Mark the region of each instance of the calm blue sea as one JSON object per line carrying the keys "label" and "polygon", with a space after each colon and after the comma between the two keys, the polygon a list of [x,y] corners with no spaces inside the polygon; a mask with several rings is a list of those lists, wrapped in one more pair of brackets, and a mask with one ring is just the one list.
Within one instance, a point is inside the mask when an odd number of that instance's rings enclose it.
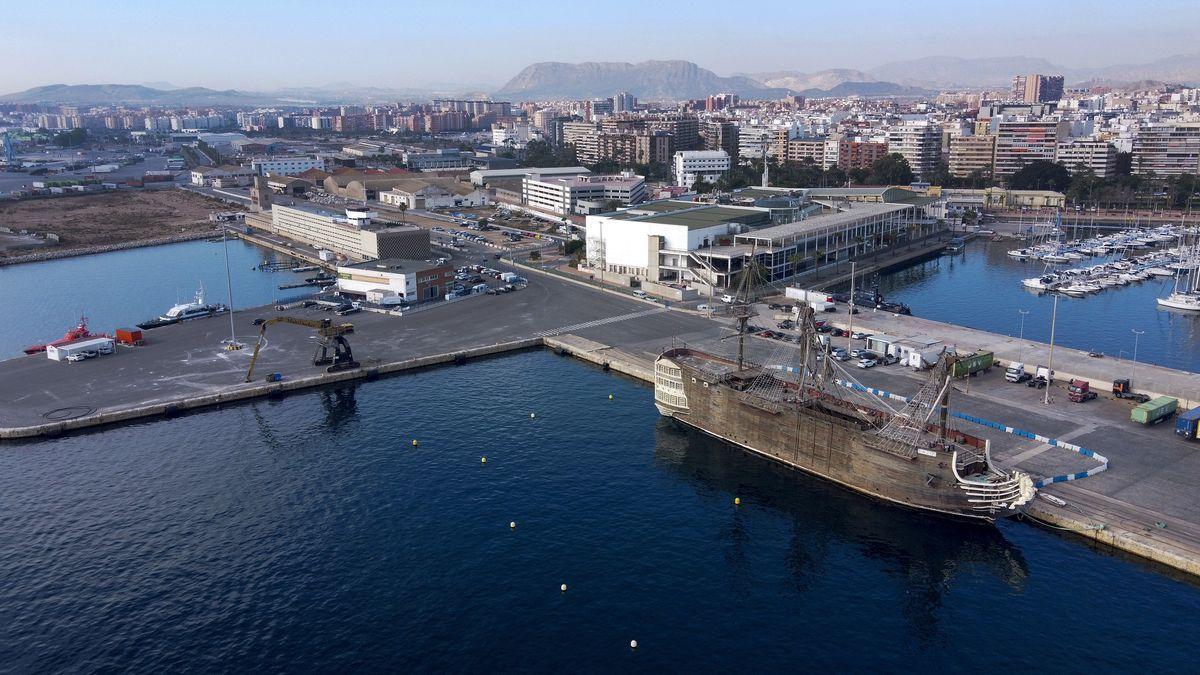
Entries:
{"label": "calm blue sea", "polygon": [[[1016,245],[1012,242],[974,241],[960,255],[940,257],[912,267],[885,273],[878,280],[880,290],[887,299],[910,304],[915,315],[1013,336],[1020,335],[1021,309],[1028,312],[1024,319],[1024,337],[1043,342],[1049,342],[1053,295],[1030,292],[1021,285],[1022,279],[1041,275],[1046,265],[1036,261],[1020,262],[1005,255]],[[1167,296],[1173,288],[1173,278],[1154,277],[1147,281],[1113,288],[1082,298],[1059,297],[1055,343],[1132,360],[1136,342],[1138,361],[1200,373],[1200,315],[1158,308],[1155,298]],[[1145,331],[1139,337],[1132,331]],[[1093,263],[1082,261],[1079,266]]]}
{"label": "calm blue sea", "polygon": [[[87,315],[92,331],[110,333],[117,327],[128,327],[161,314],[178,302],[190,301],[202,283],[208,302],[229,303],[223,244],[195,241],[170,245],[142,248],[28,264],[0,267],[0,359],[16,357],[26,346],[59,338],[78,321],[80,314]],[[301,294],[306,289],[278,291],[278,285],[300,281],[309,274],[258,271],[251,268],[268,259],[286,258],[238,240],[228,242],[235,309],[264,305],[276,299]]]}
{"label": "calm blue sea", "polygon": [[1194,669],[1200,650],[1192,636],[1200,626],[1200,588],[1146,564],[1099,552],[1074,539],[1024,523],[1005,522],[994,528],[947,521],[887,506],[740,452],[659,419],[647,386],[539,351],[381,380],[27,444],[0,444],[0,669],[16,672],[480,672],[717,671],[1168,672]]}

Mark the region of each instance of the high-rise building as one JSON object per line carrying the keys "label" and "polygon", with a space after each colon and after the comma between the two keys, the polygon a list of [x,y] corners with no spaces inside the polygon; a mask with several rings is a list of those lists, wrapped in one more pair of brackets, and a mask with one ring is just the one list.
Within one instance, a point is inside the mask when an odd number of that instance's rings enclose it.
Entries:
{"label": "high-rise building", "polygon": [[562,127],[562,144],[575,146],[577,160],[584,164],[595,164],[599,159],[599,125],[592,122],[563,122]]}
{"label": "high-rise building", "polygon": [[1053,121],[1036,121],[1002,120],[997,127],[995,149],[994,172],[995,177],[1007,177],[1015,173],[1027,164],[1038,160],[1054,161],[1058,144],[1066,135],[1066,123]]}
{"label": "high-rise building", "polygon": [[847,171],[860,168],[868,169],[877,161],[886,155],[888,150],[887,144],[883,143],[843,139],[837,139],[838,146],[836,163],[839,168]]}
{"label": "high-rise building", "polygon": [[949,170],[953,176],[961,178],[966,177],[977,171],[985,177],[992,177],[995,158],[996,136],[983,134],[981,135],[958,136],[950,138]]}
{"label": "high-rise building", "polygon": [[623,91],[616,94],[613,98],[613,111],[619,113],[624,112],[632,112],[636,109],[637,103],[637,98],[628,92]]}
{"label": "high-rise building", "polygon": [[786,162],[798,163],[803,162],[811,162],[819,166],[823,166],[825,153],[825,139],[800,138],[789,140],[786,146],[786,152],[783,158]]}
{"label": "high-rise building", "polygon": [[1116,148],[1106,141],[1085,139],[1073,139],[1058,143],[1056,154],[1056,161],[1065,165],[1070,172],[1074,173],[1080,170],[1090,169],[1095,175],[1101,178],[1111,176],[1115,172],[1117,157]]}
{"label": "high-rise building", "polygon": [[1132,172],[1139,174],[1153,173],[1160,176],[1175,175],[1186,173],[1200,173],[1200,122],[1153,124],[1142,127],[1134,138],[1132,150]]}
{"label": "high-rise building", "polygon": [[702,148],[702,143],[698,118],[694,115],[680,114],[660,115],[646,120],[646,128],[652,130],[659,130],[671,133],[674,138],[673,142],[675,150],[690,150]]}
{"label": "high-rise building", "polygon": [[942,138],[940,128],[929,120],[907,120],[892,127],[888,133],[888,152],[902,155],[907,161],[915,177],[919,179],[932,173],[937,167],[940,160],[941,144]]}
{"label": "high-rise building", "polygon": [[705,122],[702,129],[703,150],[723,150],[730,156],[733,161],[737,161],[739,141],[739,131],[737,126],[733,121],[711,120]]}
{"label": "high-rise building", "polygon": [[1033,103],[1058,101],[1062,98],[1064,91],[1064,76],[1058,75],[1027,74],[1014,76],[1010,93],[1012,100]]}

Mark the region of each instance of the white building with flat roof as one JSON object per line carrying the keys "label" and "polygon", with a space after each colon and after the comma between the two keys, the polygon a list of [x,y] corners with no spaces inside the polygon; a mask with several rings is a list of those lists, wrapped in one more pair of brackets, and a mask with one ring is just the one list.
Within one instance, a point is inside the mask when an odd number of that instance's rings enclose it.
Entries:
{"label": "white building with flat roof", "polygon": [[531,208],[561,216],[596,213],[615,210],[610,205],[614,201],[619,206],[626,206],[644,201],[647,194],[644,177],[627,172],[615,175],[595,175],[564,177],[545,177],[538,174],[528,174],[522,181],[522,204]]}
{"label": "white building with flat roof", "polygon": [[251,160],[251,168],[256,175],[264,176],[268,174],[285,175],[297,175],[309,169],[324,170],[324,159],[307,156],[281,156],[275,157],[258,158]]}
{"label": "white building with flat roof", "polygon": [[698,178],[702,178],[706,183],[712,183],[718,180],[728,172],[732,165],[730,155],[724,150],[704,150],[702,151],[679,151],[674,154],[673,161],[673,175],[675,184],[686,188],[690,190]]}

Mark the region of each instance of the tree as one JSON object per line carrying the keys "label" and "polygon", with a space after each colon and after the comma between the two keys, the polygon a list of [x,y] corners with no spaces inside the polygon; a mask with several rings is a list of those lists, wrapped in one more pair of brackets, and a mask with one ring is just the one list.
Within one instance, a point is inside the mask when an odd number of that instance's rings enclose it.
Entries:
{"label": "tree", "polygon": [[913,173],[909,164],[905,158],[898,153],[890,153],[876,161],[872,166],[867,183],[875,185],[907,185],[913,182]]}
{"label": "tree", "polygon": [[944,162],[939,162],[933,171],[928,175],[922,177],[932,185],[936,186],[953,187],[955,183],[955,178],[950,172],[948,163]]}
{"label": "tree", "polygon": [[849,170],[849,178],[852,183],[861,185],[866,183],[870,174],[870,169],[863,167],[860,167]]}
{"label": "tree", "polygon": [[1025,165],[1010,177],[1008,183],[1009,187],[1013,189],[1023,189],[1065,191],[1071,182],[1070,174],[1066,167],[1060,163],[1044,160],[1036,160]]}
{"label": "tree", "polygon": [[1129,176],[1132,172],[1132,153],[1124,152],[1118,152],[1116,155],[1116,162],[1113,174],[1115,176]]}
{"label": "tree", "polygon": [[699,194],[706,194],[712,191],[714,186],[706,181],[705,181],[703,177],[697,177],[692,186],[692,190]]}
{"label": "tree", "polygon": [[1076,171],[1066,192],[1067,197],[1074,202],[1080,203],[1093,201],[1103,187],[1104,180],[1096,176],[1090,167],[1082,167]]}
{"label": "tree", "polygon": [[79,147],[86,143],[88,134],[86,130],[82,128],[76,128],[71,130],[58,133],[54,135],[52,143],[60,147]]}
{"label": "tree", "polygon": [[574,147],[569,145],[557,149],[544,140],[530,140],[526,147],[524,165],[528,167],[549,167],[574,166],[578,164]]}
{"label": "tree", "polygon": [[401,221],[403,222],[405,213],[408,208],[407,202],[401,201],[397,207],[400,211]]}
{"label": "tree", "polygon": [[1171,206],[1176,209],[1183,209],[1191,203],[1200,185],[1200,178],[1195,174],[1185,173],[1167,178],[1166,185]]}
{"label": "tree", "polygon": [[541,254],[539,250],[532,250],[527,258],[531,261],[541,261]]}

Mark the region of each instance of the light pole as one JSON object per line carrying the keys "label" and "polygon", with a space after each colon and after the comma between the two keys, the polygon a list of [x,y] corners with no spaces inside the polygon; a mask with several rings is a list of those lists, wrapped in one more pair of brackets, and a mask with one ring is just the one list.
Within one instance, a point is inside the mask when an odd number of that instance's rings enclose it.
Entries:
{"label": "light pole", "polygon": [[241,344],[237,342],[235,333],[232,286],[227,241],[228,227],[222,226],[222,240],[224,252],[229,304],[228,310],[230,321],[230,327],[231,333],[230,338],[224,347],[228,351],[238,350],[242,348]]}
{"label": "light pole", "polygon": [[1049,396],[1051,384],[1053,377],[1053,359],[1056,322],[1057,307],[1059,295],[1056,293],[1054,296],[1054,301],[1052,313],[1052,319],[1049,349],[1049,356],[1047,368],[1048,371],[1047,376],[1046,388],[1043,401],[1045,405],[1049,405]]}
{"label": "light pole", "polygon": [[1023,362],[1023,349],[1024,345],[1023,340],[1023,329],[1025,317],[1029,312],[1029,310],[1017,309],[1020,316],[1019,348],[1019,356],[1018,361]]}
{"label": "light pole", "polygon": [[1135,343],[1132,360],[1136,365],[1137,361],[1137,356],[1138,344],[1141,334],[1144,334],[1144,330],[1140,331],[1135,329],[1131,329],[1131,330],[1135,336]]}

